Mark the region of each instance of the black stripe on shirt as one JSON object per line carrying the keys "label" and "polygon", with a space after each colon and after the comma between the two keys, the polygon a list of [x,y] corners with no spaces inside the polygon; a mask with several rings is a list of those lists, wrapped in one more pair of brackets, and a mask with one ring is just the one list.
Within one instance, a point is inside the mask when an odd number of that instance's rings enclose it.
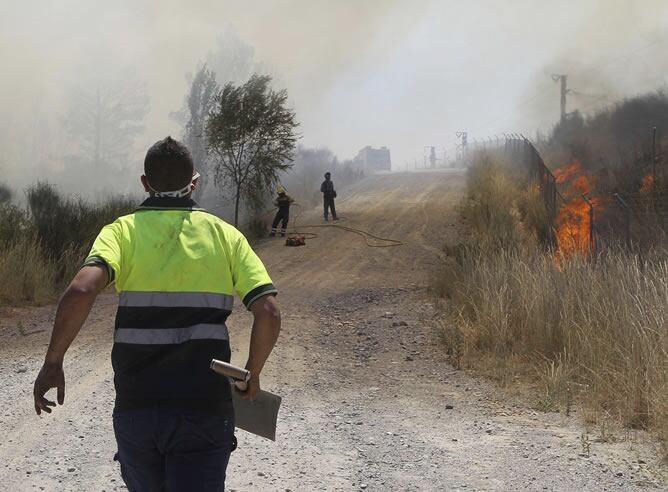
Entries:
{"label": "black stripe on shirt", "polygon": [[271,294],[276,295],[278,292],[274,285],[270,283],[258,287],[252,290],[244,297],[242,301],[246,308],[250,310],[251,304],[260,297]]}
{"label": "black stripe on shirt", "polygon": [[199,208],[198,204],[190,198],[182,197],[160,197],[152,196],[143,201],[137,210],[137,211],[148,210],[164,210],[168,209],[181,210],[198,210]]}
{"label": "black stripe on shirt", "polygon": [[87,258],[82,266],[101,266],[105,268],[107,272],[108,276],[108,285],[112,283],[115,279],[115,274],[114,270],[105,259],[99,256],[92,256]]}
{"label": "black stripe on shirt", "polygon": [[112,352],[112,362],[116,395],[115,411],[163,407],[183,409],[197,409],[208,413],[222,415],[233,415],[229,378],[221,376],[210,369],[211,358],[230,362],[230,348],[228,340],[192,340],[180,345],[140,345],[115,343]]}
{"label": "black stripe on shirt", "polygon": [[187,307],[151,307],[119,306],[117,311],[115,328],[146,328],[150,329],[163,328],[184,328],[199,324],[224,324],[231,311],[217,308]]}

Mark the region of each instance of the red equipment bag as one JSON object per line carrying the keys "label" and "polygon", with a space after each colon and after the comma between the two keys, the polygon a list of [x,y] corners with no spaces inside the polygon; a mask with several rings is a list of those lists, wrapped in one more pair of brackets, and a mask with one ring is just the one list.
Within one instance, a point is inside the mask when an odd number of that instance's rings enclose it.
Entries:
{"label": "red equipment bag", "polygon": [[305,245],[305,236],[301,235],[296,235],[298,236],[289,236],[286,240],[286,246],[301,246]]}

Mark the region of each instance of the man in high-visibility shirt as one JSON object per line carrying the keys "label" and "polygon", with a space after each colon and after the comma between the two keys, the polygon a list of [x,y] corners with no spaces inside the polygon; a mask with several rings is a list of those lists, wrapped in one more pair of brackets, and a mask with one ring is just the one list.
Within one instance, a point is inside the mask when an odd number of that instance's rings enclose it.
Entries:
{"label": "man in high-visibility shirt", "polygon": [[252,399],[260,389],[260,373],[277,339],[280,328],[280,313],[275,297],[277,292],[261,261],[240,232],[217,217],[201,209],[190,197],[197,180],[189,150],[168,136],[154,145],[147,152],[141,181],[150,195],[134,213],[120,218],[103,228],[83,266],[65,292],[58,306],[50,345],[34,386],[35,411],[50,413],[55,403],[45,398],[45,392],[56,387],[58,404],[63,404],[65,393],[63,366],[64,355],[86,319],[96,297],[109,283],[114,282],[119,295],[112,353],[116,398],[113,421],[122,476],[130,491],[159,490],[224,490],[225,471],[234,443],[234,422],[230,383],[209,369],[211,359],[230,360],[229,336],[225,322],[231,311],[235,292],[254,316],[247,365],[252,375],[243,397]]}

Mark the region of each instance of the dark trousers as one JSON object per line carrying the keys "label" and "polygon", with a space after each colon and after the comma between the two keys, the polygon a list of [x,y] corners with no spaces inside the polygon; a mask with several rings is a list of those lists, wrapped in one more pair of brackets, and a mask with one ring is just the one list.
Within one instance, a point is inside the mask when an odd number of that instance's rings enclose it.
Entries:
{"label": "dark trousers", "polygon": [[289,209],[283,210],[279,209],[276,214],[276,215],[272,224],[272,230],[274,233],[280,221],[282,224],[282,229],[284,230],[287,228],[289,220]]}
{"label": "dark trousers", "polygon": [[193,411],[170,409],[144,409],[129,411],[115,412],[113,418],[114,430],[118,447],[116,458],[120,463],[122,477],[130,492],[141,491],[224,491],[225,474],[230,454],[234,446],[234,418],[230,416],[213,416]]}
{"label": "dark trousers", "polygon": [[332,214],[333,219],[337,219],[335,205],[335,201],[333,197],[324,197],[324,217],[326,221],[328,218],[328,209],[331,210],[331,216]]}

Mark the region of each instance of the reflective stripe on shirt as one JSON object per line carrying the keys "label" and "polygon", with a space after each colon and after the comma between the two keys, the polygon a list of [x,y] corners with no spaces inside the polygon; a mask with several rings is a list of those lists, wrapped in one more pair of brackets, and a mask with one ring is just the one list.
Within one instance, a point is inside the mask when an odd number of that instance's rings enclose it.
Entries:
{"label": "reflective stripe on shirt", "polygon": [[147,345],[157,345],[178,344],[193,340],[202,339],[225,340],[229,340],[229,335],[226,325],[212,324],[200,324],[189,327],[183,328],[161,328],[157,329],[135,328],[120,328],[115,331],[114,339],[115,343],[123,343]]}
{"label": "reflective stripe on shirt", "polygon": [[125,291],[120,293],[119,300],[119,305],[126,307],[182,307],[211,308],[222,309],[231,311],[234,304],[234,296],[225,294],[201,292],[155,292]]}

